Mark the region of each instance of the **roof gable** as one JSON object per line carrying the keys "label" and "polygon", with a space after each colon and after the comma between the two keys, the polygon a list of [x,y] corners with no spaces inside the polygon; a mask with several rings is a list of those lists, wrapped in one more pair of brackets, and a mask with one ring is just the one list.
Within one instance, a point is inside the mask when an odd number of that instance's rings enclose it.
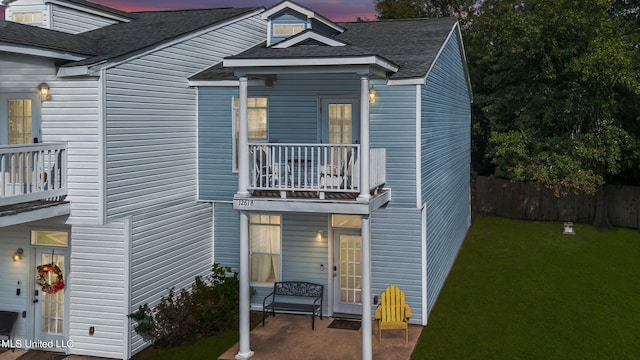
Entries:
{"label": "roof gable", "polygon": [[333,36],[345,30],[342,27],[307,8],[290,1],[284,1],[261,13],[261,17],[265,20],[268,20],[268,24],[267,45],[270,46],[284,40],[305,30],[313,30],[318,33],[329,36]]}
{"label": "roof gable", "polygon": [[339,32],[344,30],[337,24],[307,8],[293,2],[285,0],[262,13],[261,15],[263,19],[268,20],[272,18],[275,15],[287,9],[294,11],[303,15],[309,19],[314,19],[325,25],[334,29]]}

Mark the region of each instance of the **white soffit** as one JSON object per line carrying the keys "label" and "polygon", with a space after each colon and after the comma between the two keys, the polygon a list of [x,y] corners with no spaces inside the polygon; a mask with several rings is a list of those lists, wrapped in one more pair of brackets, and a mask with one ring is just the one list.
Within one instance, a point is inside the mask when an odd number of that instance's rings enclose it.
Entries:
{"label": "white soffit", "polygon": [[17,44],[2,42],[0,42],[0,51],[14,53],[37,56],[42,57],[67,60],[78,61],[85,59],[88,56],[84,55],[80,55],[58,50],[41,48],[32,46]]}
{"label": "white soffit", "polygon": [[375,55],[369,55],[357,57],[329,57],[325,58],[321,57],[311,58],[277,58],[233,59],[223,59],[223,67],[233,67],[237,68],[246,67],[279,67],[302,66],[336,66],[359,65],[376,65],[388,71],[395,72],[400,68],[391,62]]}

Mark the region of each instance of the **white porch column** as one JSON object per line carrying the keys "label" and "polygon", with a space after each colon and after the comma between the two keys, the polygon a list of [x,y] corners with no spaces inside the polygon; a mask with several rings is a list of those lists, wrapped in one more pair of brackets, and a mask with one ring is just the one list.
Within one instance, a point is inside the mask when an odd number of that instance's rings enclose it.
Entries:
{"label": "white porch column", "polygon": [[248,136],[248,112],[247,108],[248,100],[248,79],[245,75],[239,78],[239,119],[238,154],[238,190],[237,194],[241,196],[249,196],[248,188],[249,186],[249,159]]}
{"label": "white porch column", "polygon": [[366,215],[362,216],[361,237],[361,252],[362,292],[361,296],[362,304],[362,360],[372,360],[372,330],[371,307],[371,256],[370,251],[371,247],[370,224],[370,216]]}
{"label": "white porch column", "polygon": [[360,152],[359,156],[360,164],[360,193],[357,199],[368,201],[370,197],[369,180],[369,155],[370,148],[369,129],[370,125],[369,108],[369,74],[361,74],[360,81],[361,88],[360,99]]}
{"label": "white porch column", "polygon": [[250,359],[255,353],[250,349],[250,289],[249,256],[249,222],[247,212],[241,210],[240,215],[240,258],[239,281],[239,351],[234,358],[240,360]]}

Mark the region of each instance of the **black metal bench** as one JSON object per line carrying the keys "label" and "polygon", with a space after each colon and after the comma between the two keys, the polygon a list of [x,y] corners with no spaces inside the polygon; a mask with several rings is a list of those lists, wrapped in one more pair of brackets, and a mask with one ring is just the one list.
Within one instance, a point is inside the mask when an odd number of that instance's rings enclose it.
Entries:
{"label": "black metal bench", "polygon": [[312,329],[315,329],[315,316],[318,315],[322,321],[323,293],[324,286],[320,284],[296,281],[274,282],[274,290],[263,299],[263,314],[262,321],[264,327],[266,315],[270,312],[274,317],[276,310],[288,312],[311,314],[312,319]]}
{"label": "black metal bench", "polygon": [[[17,319],[18,319],[19,313],[17,312],[4,311],[0,311],[0,336],[4,336],[11,340],[12,331]],[[16,350],[13,347],[12,351]]]}

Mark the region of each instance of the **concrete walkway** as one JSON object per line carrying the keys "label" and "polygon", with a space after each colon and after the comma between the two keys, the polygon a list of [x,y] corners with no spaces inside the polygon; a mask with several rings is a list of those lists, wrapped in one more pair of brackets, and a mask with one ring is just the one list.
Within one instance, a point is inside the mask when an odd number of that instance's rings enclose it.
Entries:
{"label": "concrete walkway", "polygon": [[[303,359],[352,359],[357,360],[361,359],[362,349],[362,330],[348,330],[328,328],[333,318],[316,319],[315,330],[311,330],[311,320],[309,315],[303,315],[277,314],[276,317],[267,317],[266,326],[259,325],[251,331],[250,345],[255,354],[252,359],[260,360]],[[381,345],[378,341],[377,323],[372,324],[372,345],[373,359],[388,360],[409,360],[423,327],[416,325],[409,325],[409,344],[404,343],[404,330],[388,330],[383,332]],[[221,360],[234,360],[240,346],[237,344],[218,358]]]}

